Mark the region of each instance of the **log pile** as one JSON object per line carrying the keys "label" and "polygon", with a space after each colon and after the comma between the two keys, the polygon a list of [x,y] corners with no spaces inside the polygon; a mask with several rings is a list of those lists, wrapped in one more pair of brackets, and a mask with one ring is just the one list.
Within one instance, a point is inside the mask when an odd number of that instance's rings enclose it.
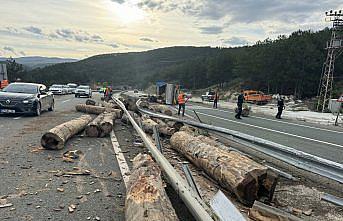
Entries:
{"label": "log pile", "polygon": [[172,136],[170,140],[172,147],[182,154],[194,164],[203,170],[220,184],[224,188],[234,193],[240,202],[251,207],[255,200],[262,196],[267,196],[271,201],[277,181],[277,176],[266,167],[255,162],[249,158],[234,151],[225,151],[215,145],[211,145],[209,141],[204,143],[204,139],[200,139],[191,132],[187,131],[179,131]]}
{"label": "log pile", "polygon": [[128,221],[178,221],[175,211],[164,189],[161,177],[161,170],[149,155],[138,154],[133,161],[133,167],[128,184],[125,205],[125,220]]}
{"label": "log pile", "polygon": [[115,120],[117,115],[116,112],[106,112],[99,115],[91,122],[86,126],[85,131],[86,135],[89,137],[104,137],[110,134],[110,133],[113,129],[114,121]]}
{"label": "log pile", "polygon": [[69,138],[78,133],[81,132],[92,119],[93,118],[89,115],[83,115],[80,117],[62,124],[55,127],[50,130],[43,135],[41,139],[41,144],[44,148],[49,149],[56,150],[63,149],[65,143]]}

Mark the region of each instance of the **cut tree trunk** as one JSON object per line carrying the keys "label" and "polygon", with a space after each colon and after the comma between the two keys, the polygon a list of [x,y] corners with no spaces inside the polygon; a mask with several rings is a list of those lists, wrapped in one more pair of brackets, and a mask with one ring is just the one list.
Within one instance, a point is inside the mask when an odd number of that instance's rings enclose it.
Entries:
{"label": "cut tree trunk", "polygon": [[161,170],[149,155],[143,154],[145,155],[139,154],[133,159],[133,167],[127,187],[125,214],[125,221],[178,221],[177,216],[165,191],[162,179],[161,178]]}
{"label": "cut tree trunk", "polygon": [[75,107],[77,111],[90,114],[94,114],[98,115],[104,112],[105,112],[106,108],[104,107],[90,105],[82,104],[77,104]]}
{"label": "cut tree trunk", "polygon": [[116,113],[114,112],[106,112],[101,114],[91,122],[88,124],[85,130],[86,135],[89,137],[104,137],[108,135],[113,129],[114,120],[116,119]]}
{"label": "cut tree trunk", "polygon": [[172,147],[184,155],[197,166],[205,171],[209,175],[218,182],[221,186],[235,194],[239,201],[246,205],[251,206],[255,200],[262,196],[268,196],[270,200],[273,195],[277,181],[277,175],[272,172],[266,167],[255,162],[249,158],[235,151],[226,151],[208,143],[203,141],[189,132],[185,131],[175,132],[170,140]]}
{"label": "cut tree trunk", "polygon": [[162,113],[166,115],[171,116],[173,115],[173,113],[169,108],[168,106],[159,104],[152,104],[154,105],[149,105],[149,109],[154,111],[157,112]]}
{"label": "cut tree trunk", "polygon": [[86,101],[86,105],[91,105],[95,106],[96,105],[96,101],[92,99],[87,99]]}
{"label": "cut tree trunk", "polygon": [[78,133],[81,132],[92,119],[93,118],[89,115],[83,115],[80,117],[62,124],[57,126],[50,130],[42,136],[41,141],[42,146],[47,149],[57,150],[59,149],[63,149],[65,143],[69,138]]}
{"label": "cut tree trunk", "polygon": [[170,127],[164,123],[165,124],[159,124],[154,121],[150,119],[146,119],[141,121],[142,125],[142,129],[147,133],[153,134],[153,127],[156,126],[160,134],[167,136],[171,136],[175,133],[175,129]]}

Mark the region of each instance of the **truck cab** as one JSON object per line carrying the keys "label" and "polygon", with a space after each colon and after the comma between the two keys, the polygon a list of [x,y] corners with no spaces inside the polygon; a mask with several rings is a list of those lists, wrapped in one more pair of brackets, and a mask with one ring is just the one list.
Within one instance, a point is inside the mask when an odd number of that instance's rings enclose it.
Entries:
{"label": "truck cab", "polygon": [[9,83],[7,73],[6,62],[0,62],[0,90],[6,87]]}

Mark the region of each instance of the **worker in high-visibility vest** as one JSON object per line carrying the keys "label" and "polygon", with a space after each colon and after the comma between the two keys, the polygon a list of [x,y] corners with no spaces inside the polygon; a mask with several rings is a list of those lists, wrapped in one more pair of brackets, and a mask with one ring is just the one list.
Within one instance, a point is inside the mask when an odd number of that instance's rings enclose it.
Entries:
{"label": "worker in high-visibility vest", "polygon": [[181,90],[178,96],[178,102],[179,106],[178,111],[178,115],[180,115],[181,109],[182,107],[182,116],[184,116],[185,110],[185,105],[188,100],[187,98],[187,100],[185,99],[186,97],[185,95]]}

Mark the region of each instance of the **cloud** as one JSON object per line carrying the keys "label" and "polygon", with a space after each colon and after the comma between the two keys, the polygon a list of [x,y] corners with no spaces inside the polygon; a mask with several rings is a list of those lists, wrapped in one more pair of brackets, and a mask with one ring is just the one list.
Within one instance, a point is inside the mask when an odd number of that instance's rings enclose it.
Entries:
{"label": "cloud", "polygon": [[86,43],[102,43],[105,41],[104,40],[100,35],[96,34],[89,34],[88,32],[81,30],[75,30],[63,28],[64,29],[59,29],[55,30],[55,32],[49,34],[48,37],[54,39],[63,39],[69,41],[74,41]]}
{"label": "cloud", "polygon": [[110,0],[113,2],[121,4],[125,3],[125,0]]}
{"label": "cloud", "polygon": [[239,46],[246,45],[250,43],[249,41],[243,38],[239,37],[231,37],[231,38],[224,40],[223,41],[224,44],[227,44],[231,46]]}
{"label": "cloud", "polygon": [[11,53],[16,56],[20,55],[22,56],[26,56],[26,53],[24,51],[20,51],[18,52],[12,47],[8,46],[4,46],[3,49],[5,53],[7,52]]}
{"label": "cloud", "polygon": [[215,26],[209,26],[207,27],[202,27],[198,28],[200,29],[202,34],[219,34],[223,32],[223,27]]}
{"label": "cloud", "polygon": [[113,48],[119,48],[119,45],[114,43],[108,45],[111,46]]}
{"label": "cloud", "polygon": [[146,37],[142,37],[138,40],[148,42],[158,42],[158,41],[151,38]]}
{"label": "cloud", "polygon": [[30,26],[28,27],[24,27],[23,29],[31,33],[37,34],[39,35],[43,35],[43,33],[42,29],[38,28],[39,27]]}

